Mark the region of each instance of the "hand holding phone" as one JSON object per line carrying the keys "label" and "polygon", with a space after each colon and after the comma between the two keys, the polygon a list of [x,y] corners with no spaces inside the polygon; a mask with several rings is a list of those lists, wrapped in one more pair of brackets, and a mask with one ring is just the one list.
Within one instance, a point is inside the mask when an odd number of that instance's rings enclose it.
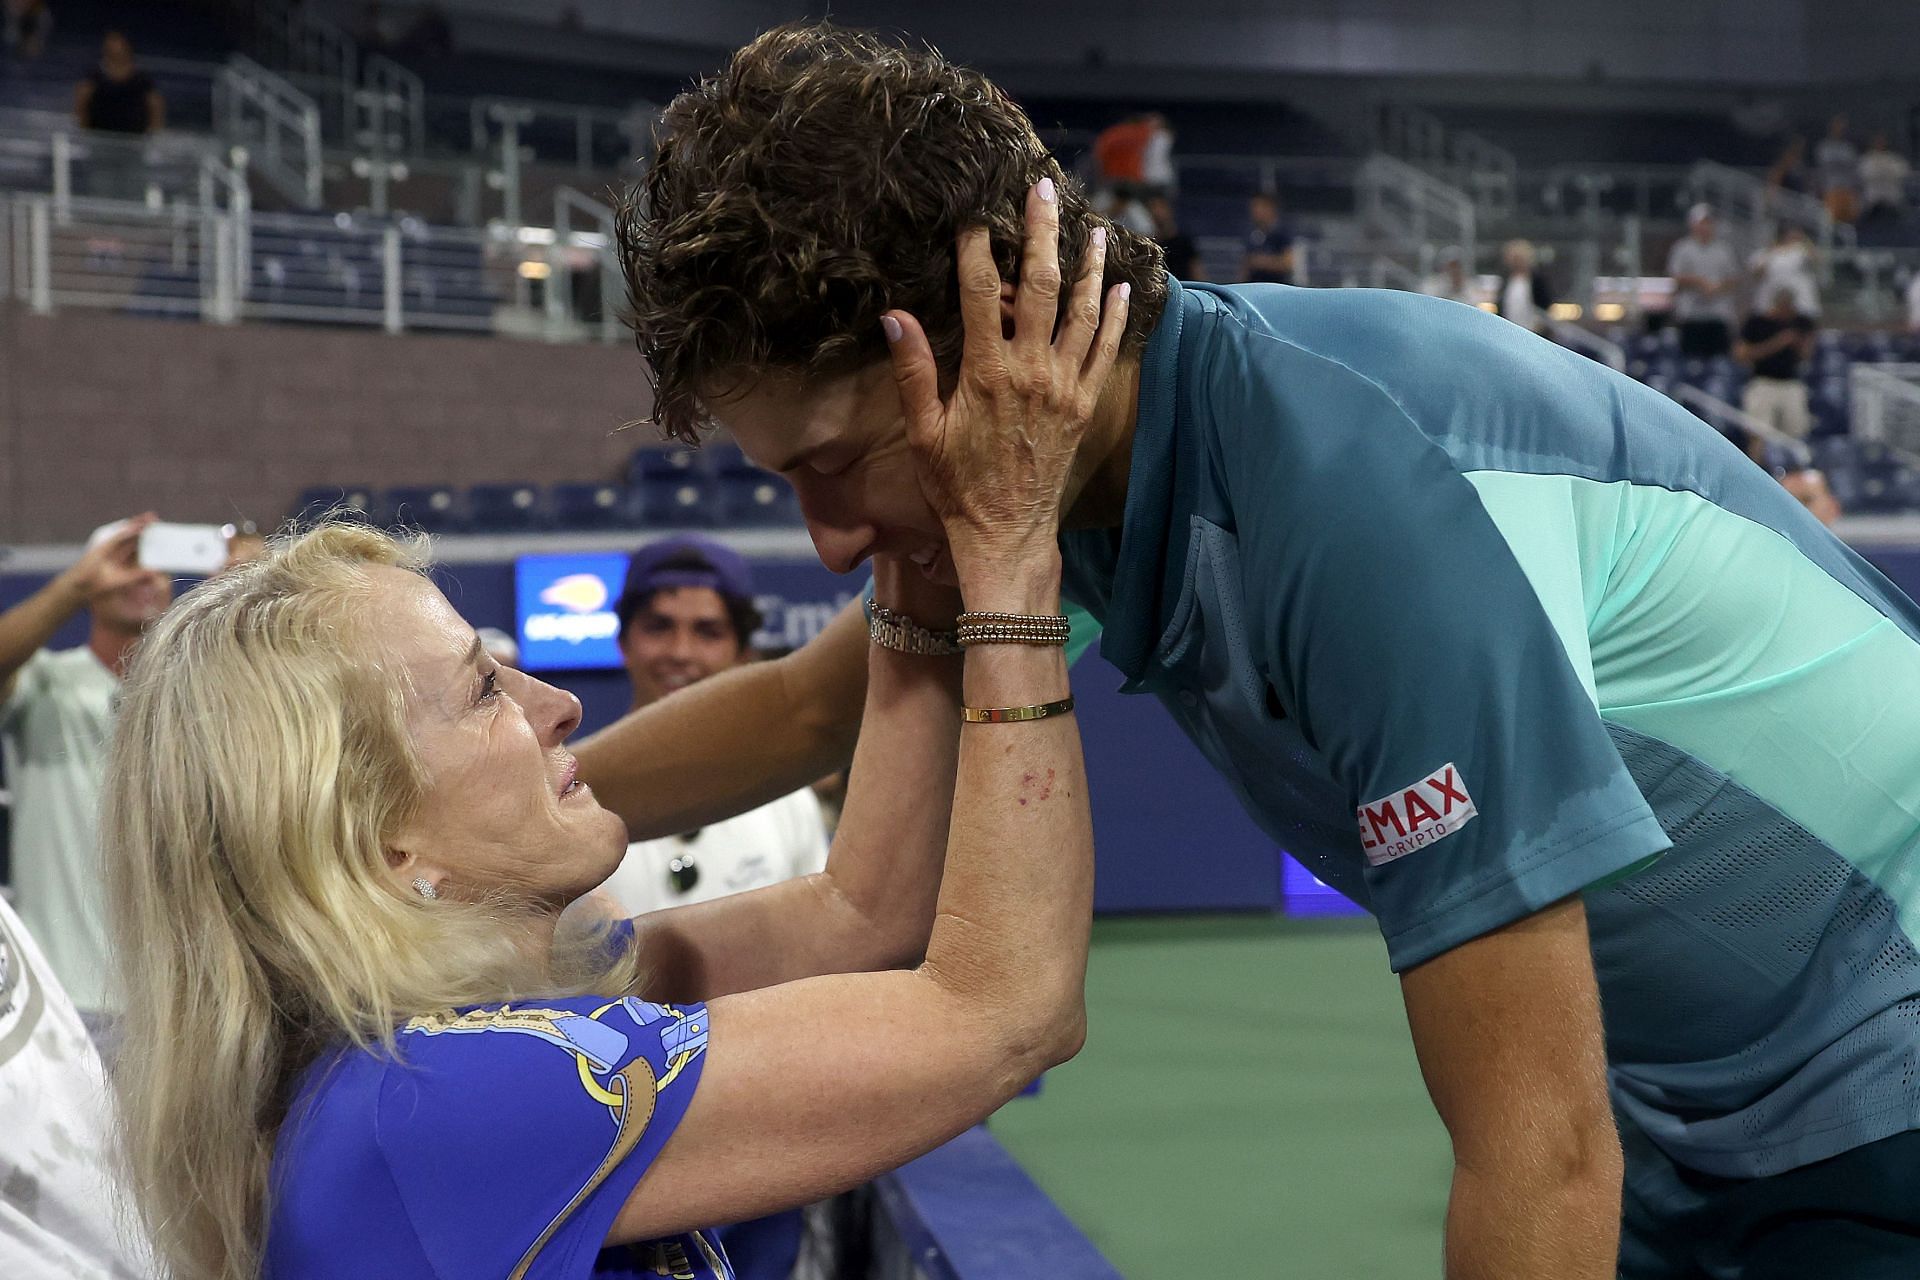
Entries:
{"label": "hand holding phone", "polygon": [[139,535],[138,560],[143,568],[184,576],[206,577],[224,568],[228,559],[227,533],[221,526],[156,522],[146,526]]}

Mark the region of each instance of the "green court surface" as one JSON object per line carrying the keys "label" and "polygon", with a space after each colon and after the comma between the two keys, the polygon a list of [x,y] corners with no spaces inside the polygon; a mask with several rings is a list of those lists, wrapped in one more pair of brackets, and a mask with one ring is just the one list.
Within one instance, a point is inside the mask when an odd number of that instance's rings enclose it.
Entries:
{"label": "green court surface", "polygon": [[1079,1058],[1047,1076],[1041,1096],[1009,1103],[990,1123],[993,1133],[1129,1280],[1191,1280],[1195,1277],[1309,1277],[1319,1280],[1432,1280],[1440,1274],[1440,1238],[1450,1167],[1445,1132],[1426,1099],[1385,949],[1370,921],[1298,922],[1263,915],[1112,918],[1096,923],[1088,986],[1089,1038]]}

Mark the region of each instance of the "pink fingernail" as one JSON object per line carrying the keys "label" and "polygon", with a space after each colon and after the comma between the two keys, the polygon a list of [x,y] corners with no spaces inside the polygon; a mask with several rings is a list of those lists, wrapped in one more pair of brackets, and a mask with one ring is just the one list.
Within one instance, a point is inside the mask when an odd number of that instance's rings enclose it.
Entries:
{"label": "pink fingernail", "polygon": [[890,315],[884,315],[879,319],[888,343],[896,343],[901,339],[903,332],[902,327],[898,320]]}
{"label": "pink fingernail", "polygon": [[1130,300],[1131,290],[1131,284],[1124,282],[1120,285],[1120,297],[1122,301]]}
{"label": "pink fingernail", "polygon": [[1104,254],[1105,247],[1107,242],[1107,231],[1105,227],[1096,227],[1092,237],[1094,252],[1098,255]]}
{"label": "pink fingernail", "polygon": [[1036,189],[1039,196],[1042,200],[1050,203],[1055,200],[1055,187],[1053,181],[1050,177],[1043,177],[1039,182]]}

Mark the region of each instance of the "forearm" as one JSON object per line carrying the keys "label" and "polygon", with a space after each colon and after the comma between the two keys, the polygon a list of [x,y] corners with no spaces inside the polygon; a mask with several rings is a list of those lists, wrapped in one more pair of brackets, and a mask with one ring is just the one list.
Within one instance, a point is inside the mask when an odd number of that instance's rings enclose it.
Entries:
{"label": "forearm", "polygon": [[864,625],[858,605],[850,606],[808,645],[788,657],[723,673],[628,715],[576,746],[580,778],[591,785],[600,802],[625,820],[632,839],[645,840],[692,829],[747,811],[809,784],[844,766],[855,746],[867,676]]}
{"label": "forearm", "polygon": [[1446,1275],[1449,1280],[1500,1280],[1514,1276],[1552,1276],[1559,1280],[1610,1280],[1616,1271],[1621,1210],[1621,1159],[1617,1140],[1610,1126],[1585,1144],[1586,1149],[1569,1161],[1530,1167],[1517,1164],[1484,1172],[1463,1164],[1455,1168],[1446,1226]]}
{"label": "forearm", "polygon": [[35,653],[46,646],[63,625],[79,612],[84,604],[84,593],[64,573],[13,608],[0,614],[0,686],[4,686]]}
{"label": "forearm", "polygon": [[635,923],[656,998],[703,999],[828,973],[911,966],[924,952],[941,876],[958,746],[958,659],[909,656],[873,646],[863,734],[855,755],[848,801],[825,871],[768,888],[648,915]]}
{"label": "forearm", "polygon": [[[1026,1065],[1041,1069],[1076,1052],[1084,1029],[1083,990],[1093,882],[1092,840],[1080,738],[1074,716],[1054,716],[1042,720],[1003,724],[966,724],[962,731],[946,870],[924,971],[982,1019],[983,1033],[1011,1039],[1031,1057]],[[972,706],[1029,705],[1067,697],[1068,671],[1061,649],[999,645],[970,650],[966,663],[965,700]],[[1010,574],[986,590],[966,589],[970,608],[1020,613],[1057,612],[1059,560],[1053,556],[1038,574]]]}

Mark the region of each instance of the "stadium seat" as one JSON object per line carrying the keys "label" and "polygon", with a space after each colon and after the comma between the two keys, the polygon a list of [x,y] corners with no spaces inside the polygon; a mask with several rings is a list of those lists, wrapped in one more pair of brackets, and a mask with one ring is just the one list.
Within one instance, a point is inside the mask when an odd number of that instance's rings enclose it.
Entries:
{"label": "stadium seat", "polygon": [[387,490],[381,517],[382,523],[407,527],[431,534],[457,533],[464,530],[467,522],[466,513],[455,490],[447,486],[399,486]]}
{"label": "stadium seat", "polygon": [[624,527],[628,522],[629,507],[626,491],[620,486],[609,483],[563,483],[550,487],[549,498],[552,527],[561,530],[593,530]]}
{"label": "stadium seat", "polygon": [[648,523],[672,527],[688,527],[712,525],[719,519],[712,478],[701,472],[688,472],[645,480],[636,486]]}
{"label": "stadium seat", "polygon": [[377,506],[375,493],[371,486],[356,485],[338,486],[321,485],[303,489],[298,496],[292,517],[295,523],[304,525],[313,523],[326,516],[358,523],[374,523]]}
{"label": "stadium seat", "polygon": [[476,532],[523,532],[541,528],[546,522],[538,488],[530,484],[501,483],[474,486],[469,492],[472,530]]}
{"label": "stadium seat", "polygon": [[645,446],[635,451],[629,466],[629,483],[640,485],[659,482],[677,481],[693,475],[707,475],[709,468],[700,451],[685,445]]}
{"label": "stadium seat", "polygon": [[760,526],[797,524],[801,520],[797,497],[787,483],[772,473],[748,468],[736,468],[719,476],[718,499],[721,521],[727,525]]}

